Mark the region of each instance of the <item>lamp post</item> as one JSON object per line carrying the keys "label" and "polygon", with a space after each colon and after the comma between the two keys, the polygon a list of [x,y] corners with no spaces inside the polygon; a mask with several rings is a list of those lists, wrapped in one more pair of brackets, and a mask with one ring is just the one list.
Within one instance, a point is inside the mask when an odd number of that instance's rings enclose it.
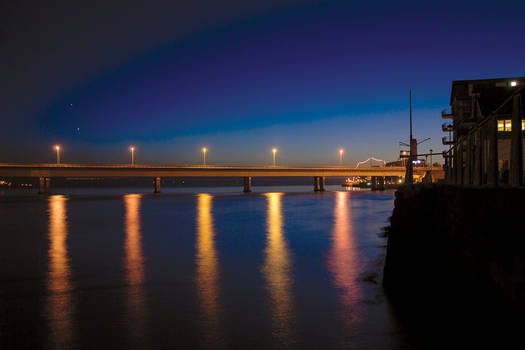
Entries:
{"label": "lamp post", "polygon": [[273,157],[273,165],[275,168],[276,164],[276,157],[277,149],[275,148],[272,149]]}
{"label": "lamp post", "polygon": [[206,166],[206,156],[207,148],[205,147],[202,148],[203,158],[203,165]]}
{"label": "lamp post", "polygon": [[131,164],[132,166],[135,165],[134,154],[134,150],[135,150],[134,146],[132,146],[130,147],[131,155]]}
{"label": "lamp post", "polygon": [[343,155],[344,151],[345,150],[341,149],[339,151],[339,165],[342,166],[343,164]]}
{"label": "lamp post", "polygon": [[56,150],[57,164],[60,164],[60,147],[61,146],[57,145],[55,147]]}

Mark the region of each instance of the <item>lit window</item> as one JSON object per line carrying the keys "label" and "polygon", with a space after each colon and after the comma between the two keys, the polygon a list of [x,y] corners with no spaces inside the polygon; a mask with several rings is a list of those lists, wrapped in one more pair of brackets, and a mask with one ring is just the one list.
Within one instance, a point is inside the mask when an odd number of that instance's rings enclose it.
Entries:
{"label": "lit window", "polygon": [[505,131],[510,132],[512,128],[512,125],[511,120],[505,120]]}
{"label": "lit window", "polygon": [[510,84],[511,87],[513,87],[517,86],[517,81],[511,81]]}
{"label": "lit window", "polygon": [[497,122],[497,126],[498,132],[502,132],[505,131],[504,125],[504,121],[502,120],[498,120]]}

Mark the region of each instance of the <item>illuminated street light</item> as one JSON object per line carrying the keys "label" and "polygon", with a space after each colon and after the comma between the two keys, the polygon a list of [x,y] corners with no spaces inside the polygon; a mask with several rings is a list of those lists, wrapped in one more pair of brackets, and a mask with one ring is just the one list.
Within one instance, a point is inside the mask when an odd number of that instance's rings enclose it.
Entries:
{"label": "illuminated street light", "polygon": [[343,155],[344,151],[345,150],[341,149],[339,151],[339,163],[341,167],[343,164]]}
{"label": "illuminated street light", "polygon": [[56,150],[57,164],[60,164],[60,147],[61,146],[57,145],[55,147]]}
{"label": "illuminated street light", "polygon": [[203,158],[203,165],[206,166],[206,156],[207,148],[205,147],[202,148]]}
{"label": "illuminated street light", "polygon": [[273,165],[275,168],[276,164],[276,157],[277,149],[275,148],[272,149],[273,155]]}
{"label": "illuminated street light", "polygon": [[135,165],[134,154],[135,147],[133,146],[130,147],[131,153],[131,165]]}
{"label": "illuminated street light", "polygon": [[517,85],[517,81],[511,81],[510,84],[511,87],[516,87]]}

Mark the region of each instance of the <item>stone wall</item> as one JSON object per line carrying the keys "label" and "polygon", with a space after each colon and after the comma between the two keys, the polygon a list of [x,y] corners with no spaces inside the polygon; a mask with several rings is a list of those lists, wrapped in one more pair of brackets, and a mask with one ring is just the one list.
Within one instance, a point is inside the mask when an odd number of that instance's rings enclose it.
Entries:
{"label": "stone wall", "polygon": [[388,294],[405,299],[429,294],[467,297],[474,294],[483,296],[484,300],[492,301],[498,299],[525,315],[525,189],[473,187],[461,187],[438,184],[431,185],[404,186],[396,192],[395,206],[388,231],[388,242],[383,283]]}

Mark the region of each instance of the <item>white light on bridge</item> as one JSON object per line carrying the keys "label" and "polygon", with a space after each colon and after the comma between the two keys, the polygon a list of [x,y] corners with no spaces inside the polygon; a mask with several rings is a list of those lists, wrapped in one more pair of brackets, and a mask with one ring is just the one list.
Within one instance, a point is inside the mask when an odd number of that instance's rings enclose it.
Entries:
{"label": "white light on bridge", "polygon": [[511,81],[510,84],[511,87],[513,87],[517,86],[517,81]]}

